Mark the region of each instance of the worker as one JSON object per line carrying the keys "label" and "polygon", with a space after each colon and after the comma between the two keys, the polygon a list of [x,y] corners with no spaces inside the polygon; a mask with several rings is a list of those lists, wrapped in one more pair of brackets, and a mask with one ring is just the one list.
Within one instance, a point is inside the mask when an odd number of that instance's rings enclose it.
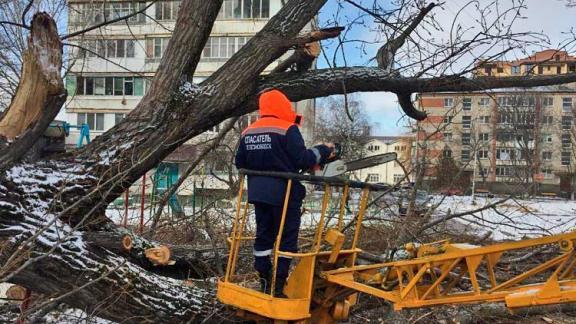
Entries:
{"label": "worker", "polygon": [[[334,144],[323,144],[307,149],[299,129],[302,117],[295,113],[288,98],[279,90],[268,90],[260,94],[259,101],[259,119],[247,127],[243,132],[236,155],[235,164],[238,169],[297,173],[301,170],[307,170],[324,163],[333,155]],[[261,292],[270,293],[272,278],[272,264],[270,259],[281,221],[287,183],[287,179],[265,176],[248,176],[248,202],[254,205],[256,221],[256,236],[254,246],[254,266],[259,275]],[[298,235],[300,224],[302,202],[305,196],[305,187],[297,181],[293,181],[279,250],[296,253],[298,249]],[[278,260],[274,296],[286,298],[282,291],[288,277],[291,258],[279,256]]]}

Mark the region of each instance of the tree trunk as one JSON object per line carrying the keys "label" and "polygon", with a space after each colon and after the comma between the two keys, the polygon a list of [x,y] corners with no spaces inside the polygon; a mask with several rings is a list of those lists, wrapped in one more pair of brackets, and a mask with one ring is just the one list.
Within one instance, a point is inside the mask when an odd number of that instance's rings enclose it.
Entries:
{"label": "tree trunk", "polygon": [[[73,156],[31,163],[17,163],[3,149],[0,153],[0,161],[7,161],[0,173],[0,261],[3,265],[0,271],[1,280],[15,283],[106,319],[132,323],[150,322],[171,323],[203,319],[216,305],[213,282],[188,286],[182,281],[155,274],[159,269],[147,267],[141,258],[146,244],[134,235],[134,245],[128,254],[115,240],[90,231],[108,232],[119,239],[126,234],[105,217],[106,206],[181,144],[224,120],[256,109],[255,100],[257,91],[265,87],[274,87],[284,90],[293,101],[348,92],[367,91],[418,92],[441,91],[463,91],[515,86],[532,86],[576,81],[576,75],[534,77],[529,79],[511,78],[505,80],[444,77],[427,79],[393,77],[379,69],[362,67],[311,71],[300,73],[284,73],[262,78],[262,71],[295,44],[312,42],[318,40],[297,35],[314,16],[327,0],[290,0],[269,23],[221,68],[200,85],[189,83],[223,0],[183,0],[173,35],[149,91],[124,121],[96,139]],[[186,251],[173,248],[176,261],[188,262],[195,260]],[[24,151],[32,145],[28,143],[18,147]]]}
{"label": "tree trunk", "polygon": [[53,19],[47,13],[39,13],[33,16],[27,50],[24,53],[22,68],[21,79],[15,95],[10,105],[0,120],[0,138],[13,143],[3,147],[0,156],[0,170],[4,169],[10,164],[18,161],[39,138],[57,114],[66,98],[66,94],[60,74],[62,66],[62,44],[58,36],[56,25]]}

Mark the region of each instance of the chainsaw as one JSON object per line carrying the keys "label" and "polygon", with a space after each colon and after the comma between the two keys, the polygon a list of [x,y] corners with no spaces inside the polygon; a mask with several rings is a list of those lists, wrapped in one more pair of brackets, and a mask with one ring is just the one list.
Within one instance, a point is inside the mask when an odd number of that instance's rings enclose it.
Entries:
{"label": "chainsaw", "polygon": [[334,155],[326,163],[321,165],[313,171],[315,176],[332,177],[341,175],[347,172],[368,168],[393,161],[397,159],[397,154],[394,152],[379,154],[347,162],[345,162],[340,159],[342,154],[342,146],[336,142],[333,149]]}

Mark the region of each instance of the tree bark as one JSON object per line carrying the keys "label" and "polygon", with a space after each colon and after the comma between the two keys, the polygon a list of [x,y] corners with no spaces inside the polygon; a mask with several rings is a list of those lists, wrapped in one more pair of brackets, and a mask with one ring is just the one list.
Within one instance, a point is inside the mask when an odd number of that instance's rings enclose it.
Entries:
{"label": "tree bark", "polygon": [[0,156],[0,170],[5,169],[11,164],[23,157],[26,152],[33,146],[57,114],[66,98],[66,93],[60,73],[62,66],[62,44],[58,36],[56,25],[53,19],[47,13],[39,13],[34,15],[31,25],[30,35],[28,39],[28,48],[24,53],[22,68],[21,79],[15,95],[10,105],[0,120],[0,137],[12,143],[3,147]]}
{"label": "tree bark", "polygon": [[[198,320],[210,313],[215,306],[213,284],[209,283],[188,287],[181,281],[161,276],[145,269],[135,258],[141,256],[139,238],[134,236],[135,244],[127,257],[114,242],[99,241],[89,231],[107,231],[115,235],[125,235],[105,217],[105,207],[146,172],[155,166],[182,143],[228,118],[255,110],[255,97],[258,90],[267,87],[275,87],[285,91],[293,101],[343,93],[345,84],[347,93],[361,91],[423,92],[440,91],[471,91],[503,87],[544,85],[576,81],[576,75],[547,77],[495,79],[485,78],[472,80],[450,77],[423,79],[393,77],[377,68],[354,68],[310,71],[302,73],[287,73],[261,78],[262,71],[291,47],[303,40],[297,36],[327,0],[290,0],[269,23],[220,69],[198,86],[188,82],[197,65],[223,0],[183,0],[174,33],[149,91],[125,120],[70,157],[14,165],[0,172],[0,240],[2,244],[0,278],[25,287],[107,319],[131,323],[150,322],[166,323]],[[173,253],[185,260],[192,259],[185,251],[174,248]]]}

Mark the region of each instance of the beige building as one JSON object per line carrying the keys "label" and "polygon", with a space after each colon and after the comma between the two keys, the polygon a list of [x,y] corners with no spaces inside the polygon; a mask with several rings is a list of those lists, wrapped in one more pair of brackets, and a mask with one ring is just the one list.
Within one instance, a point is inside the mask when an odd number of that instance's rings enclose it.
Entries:
{"label": "beige building", "polygon": [[[535,191],[542,193],[572,192],[574,158],[573,153],[573,119],[576,100],[576,85],[566,85],[539,87],[528,89],[504,89],[493,91],[466,93],[433,93],[420,95],[417,100],[419,106],[429,114],[428,118],[418,124],[418,161],[425,159],[429,166],[426,175],[429,180],[442,175],[437,174],[437,167],[441,157],[451,157],[459,166],[465,178],[475,182],[477,188],[499,192],[526,190],[526,186],[518,186],[519,183],[532,184]],[[513,66],[520,66],[520,74],[527,70],[542,74],[571,71],[575,58],[554,50],[547,50],[536,54],[526,59],[509,62],[494,62],[499,67],[495,72],[487,68],[491,63],[484,62],[479,65],[475,75],[495,75],[501,77],[518,74],[512,71]]]}
{"label": "beige building", "polygon": [[[146,92],[170,40],[181,1],[169,1],[69,0],[69,33],[109,20],[127,15],[140,10],[145,10],[124,21],[104,26],[68,41],[81,47],[70,54],[71,68],[66,80],[69,96],[65,106],[66,121],[73,125],[89,124],[92,139],[120,122],[138,103]],[[203,52],[193,80],[200,83],[217,70],[266,24],[270,18],[279,11],[283,0],[225,0]],[[177,178],[197,151],[192,142],[184,145],[166,160],[172,164],[169,174],[171,178]],[[311,140],[314,128],[315,100],[306,100],[295,104],[296,110],[305,117],[302,132],[306,140]],[[223,182],[214,179],[208,174],[222,170],[207,170],[189,181],[204,186],[226,186]],[[77,143],[80,131],[73,129],[66,142],[71,145]],[[201,139],[215,135],[220,127],[216,126]],[[195,184],[183,185],[182,193],[187,194]],[[240,125],[247,125],[254,117],[245,116]],[[277,66],[276,62],[266,69],[265,73]],[[306,29],[312,29],[312,23]],[[290,53],[280,59],[285,59]]]}
{"label": "beige building", "polygon": [[548,75],[572,73],[576,72],[576,57],[570,55],[565,51],[551,49],[546,50],[534,53],[528,57],[511,61],[480,61],[476,66],[474,73],[475,76],[494,76],[498,77],[509,76],[532,75]]}
{"label": "beige building", "polygon": [[414,147],[413,148],[415,136],[411,135],[403,136],[371,136],[365,145],[366,156],[369,156],[393,152],[397,152],[397,158],[399,162],[395,161],[369,168],[359,170],[353,173],[358,180],[374,183],[380,183],[393,184],[410,182],[412,179],[412,174],[406,175],[405,171],[410,173],[412,166],[412,162]]}

